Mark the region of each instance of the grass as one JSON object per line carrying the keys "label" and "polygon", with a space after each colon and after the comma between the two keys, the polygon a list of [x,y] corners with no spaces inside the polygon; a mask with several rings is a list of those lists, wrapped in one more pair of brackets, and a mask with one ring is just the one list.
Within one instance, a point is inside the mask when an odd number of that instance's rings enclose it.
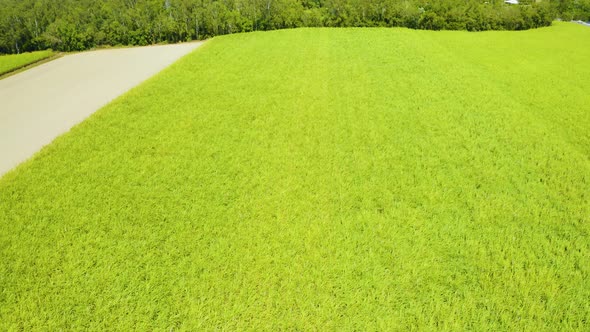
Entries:
{"label": "grass", "polygon": [[17,54],[8,55],[4,55],[0,56],[0,75],[6,74],[22,68],[26,66],[34,63],[48,58],[56,54],[50,50],[45,51],[40,51]]}
{"label": "grass", "polygon": [[399,29],[299,29],[218,37],[78,125],[0,181],[0,330],[335,330],[536,330],[551,331],[586,330],[590,321],[590,115],[588,108],[589,47],[579,42],[590,39],[590,28],[559,22],[552,27],[522,32],[440,32]]}

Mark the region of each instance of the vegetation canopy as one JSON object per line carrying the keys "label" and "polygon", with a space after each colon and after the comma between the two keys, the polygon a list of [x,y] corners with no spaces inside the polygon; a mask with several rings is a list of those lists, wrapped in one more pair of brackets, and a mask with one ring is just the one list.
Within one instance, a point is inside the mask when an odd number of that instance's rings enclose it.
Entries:
{"label": "vegetation canopy", "polygon": [[585,330],[590,319],[590,193],[590,113],[587,108],[590,47],[579,42],[590,38],[588,27],[558,22],[553,27],[517,32],[481,32],[419,31],[404,29],[297,29],[216,37],[154,78],[108,105],[0,180],[0,330],[322,330],[494,330]]}
{"label": "vegetation canopy", "polygon": [[268,0],[62,0],[0,0],[0,53],[16,53],[50,48],[61,51],[78,51],[101,45],[144,45],[165,42],[175,42],[202,39],[221,34],[300,27],[403,27],[434,30],[519,30],[547,26],[556,18],[590,20],[590,0],[520,0],[518,5],[510,5],[501,0]]}

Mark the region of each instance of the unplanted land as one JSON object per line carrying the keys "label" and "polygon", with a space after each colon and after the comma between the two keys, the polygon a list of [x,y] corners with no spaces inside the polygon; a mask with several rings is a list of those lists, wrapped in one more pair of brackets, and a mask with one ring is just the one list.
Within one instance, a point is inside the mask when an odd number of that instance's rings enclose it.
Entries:
{"label": "unplanted land", "polygon": [[590,321],[590,119],[587,78],[590,74],[590,28],[559,22],[552,27],[522,32],[439,32],[398,29],[300,29],[216,37],[163,72],[102,109],[0,180],[0,329],[97,330],[409,330],[584,330]]}

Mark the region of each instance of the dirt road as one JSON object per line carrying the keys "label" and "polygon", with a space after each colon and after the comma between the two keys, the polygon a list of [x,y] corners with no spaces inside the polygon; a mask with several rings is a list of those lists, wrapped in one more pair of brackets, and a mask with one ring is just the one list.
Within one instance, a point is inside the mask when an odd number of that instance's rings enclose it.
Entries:
{"label": "dirt road", "polygon": [[179,58],[202,44],[196,43],[104,50],[85,52],[66,56],[7,78],[0,80],[0,176],[30,157],[59,135],[63,133],[118,96],[165,68]]}

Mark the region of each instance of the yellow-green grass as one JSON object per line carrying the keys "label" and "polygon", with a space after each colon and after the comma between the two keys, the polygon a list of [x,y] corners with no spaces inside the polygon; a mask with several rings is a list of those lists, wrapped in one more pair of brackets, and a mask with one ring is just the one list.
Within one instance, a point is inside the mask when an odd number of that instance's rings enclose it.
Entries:
{"label": "yellow-green grass", "polygon": [[217,37],[157,76],[112,103],[0,180],[0,330],[278,330],[363,331],[386,330],[541,330],[550,331],[585,330],[590,322],[590,112],[588,106],[589,49],[590,28],[561,22],[549,28],[520,32],[440,32],[399,29],[299,29]]}
{"label": "yellow-green grass", "polygon": [[6,74],[22,68],[33,63],[43,60],[52,56],[54,52],[50,50],[40,51],[26,53],[7,55],[0,56],[0,75]]}

